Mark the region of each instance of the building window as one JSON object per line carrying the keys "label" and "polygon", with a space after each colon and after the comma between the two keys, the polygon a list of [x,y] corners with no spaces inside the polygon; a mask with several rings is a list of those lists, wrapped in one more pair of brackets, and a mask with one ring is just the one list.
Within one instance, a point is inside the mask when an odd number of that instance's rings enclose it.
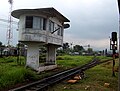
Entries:
{"label": "building window", "polygon": [[43,19],[43,30],[46,30],[46,25],[47,21],[44,17]]}
{"label": "building window", "polygon": [[46,19],[41,17],[33,16],[35,17],[31,16],[26,16],[26,26],[24,27],[29,28],[31,28],[41,30],[46,30]]}
{"label": "building window", "polygon": [[57,34],[61,36],[63,36],[63,31],[62,27],[58,25],[59,30],[58,30]]}
{"label": "building window", "polygon": [[63,30],[61,26],[61,36],[63,36]]}
{"label": "building window", "polygon": [[31,16],[26,16],[26,19],[25,28],[32,28],[33,26],[33,17]]}
{"label": "building window", "polygon": [[52,32],[54,31],[54,21],[53,23],[50,19],[49,22],[49,31]]}
{"label": "building window", "polygon": [[37,17],[33,17],[33,29],[41,29],[41,18]]}

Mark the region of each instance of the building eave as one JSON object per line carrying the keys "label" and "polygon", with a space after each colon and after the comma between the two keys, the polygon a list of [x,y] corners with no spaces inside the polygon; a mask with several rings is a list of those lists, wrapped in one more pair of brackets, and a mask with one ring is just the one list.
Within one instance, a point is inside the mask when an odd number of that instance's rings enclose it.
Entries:
{"label": "building eave", "polygon": [[52,7],[50,8],[45,8],[31,9],[20,9],[12,11],[11,15],[14,17],[19,19],[21,15],[28,14],[43,14],[49,17],[56,17],[62,21],[65,22],[70,22],[70,20],[68,19],[55,9]]}

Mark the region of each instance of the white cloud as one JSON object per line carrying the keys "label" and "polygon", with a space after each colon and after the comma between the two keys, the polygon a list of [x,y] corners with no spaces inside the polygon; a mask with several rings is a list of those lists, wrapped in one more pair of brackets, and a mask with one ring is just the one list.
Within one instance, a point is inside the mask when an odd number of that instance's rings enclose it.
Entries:
{"label": "white cloud", "polygon": [[[113,0],[12,0],[14,1],[13,6],[13,10],[17,9],[30,8],[34,8],[49,7],[53,7],[57,9],[58,11],[64,15],[71,21],[70,24],[71,27],[69,29],[65,30],[65,34],[64,41],[74,42],[76,44],[88,45],[89,43],[91,46],[91,47],[104,49],[105,47],[109,48],[109,36],[112,31],[117,31],[118,33],[118,15],[117,1]],[[0,6],[0,18],[8,19],[9,7],[9,5],[8,0],[3,0],[1,5]],[[1,27],[0,30],[1,30],[0,33],[2,37],[0,37],[0,41],[4,41],[2,42],[6,43],[6,33],[7,29],[3,27]],[[13,43],[17,43],[17,37],[18,39],[17,32],[14,32],[13,38],[14,36]],[[0,21],[1,26],[4,26],[1,23]],[[15,29],[14,31],[16,31]]]}
{"label": "white cloud", "polygon": [[65,34],[64,41],[64,42],[73,43],[75,45],[79,45],[83,46],[90,45],[93,49],[97,50],[96,49],[102,50],[108,48],[106,49],[110,49],[110,45],[109,47],[110,42],[109,38],[103,39],[98,39],[100,40],[96,39],[84,39],[80,38],[82,39],[79,38],[79,39],[72,36],[68,34]]}

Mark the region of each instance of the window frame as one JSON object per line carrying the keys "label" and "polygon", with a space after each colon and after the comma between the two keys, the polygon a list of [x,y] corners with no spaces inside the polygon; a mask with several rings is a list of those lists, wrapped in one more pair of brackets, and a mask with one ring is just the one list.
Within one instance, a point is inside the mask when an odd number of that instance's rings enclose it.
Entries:
{"label": "window frame", "polygon": [[[25,28],[29,28],[33,29],[37,30],[35,29],[40,30],[46,30],[47,24],[47,19],[43,17],[39,16],[26,16],[25,19]],[[29,18],[30,18],[30,19],[29,20]],[[38,19],[37,20],[37,18],[38,18]]]}

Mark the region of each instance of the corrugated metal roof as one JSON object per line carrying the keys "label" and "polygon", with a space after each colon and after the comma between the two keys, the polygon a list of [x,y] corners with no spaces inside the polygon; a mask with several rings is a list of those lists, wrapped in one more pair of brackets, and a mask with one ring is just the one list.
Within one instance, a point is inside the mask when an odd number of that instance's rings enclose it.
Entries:
{"label": "corrugated metal roof", "polygon": [[11,13],[13,17],[18,18],[19,19],[21,15],[26,14],[40,14],[41,13],[49,17],[56,17],[64,22],[70,22],[70,20],[68,19],[60,13],[55,9],[52,7],[50,8],[44,8],[30,9],[21,9],[15,10]]}

